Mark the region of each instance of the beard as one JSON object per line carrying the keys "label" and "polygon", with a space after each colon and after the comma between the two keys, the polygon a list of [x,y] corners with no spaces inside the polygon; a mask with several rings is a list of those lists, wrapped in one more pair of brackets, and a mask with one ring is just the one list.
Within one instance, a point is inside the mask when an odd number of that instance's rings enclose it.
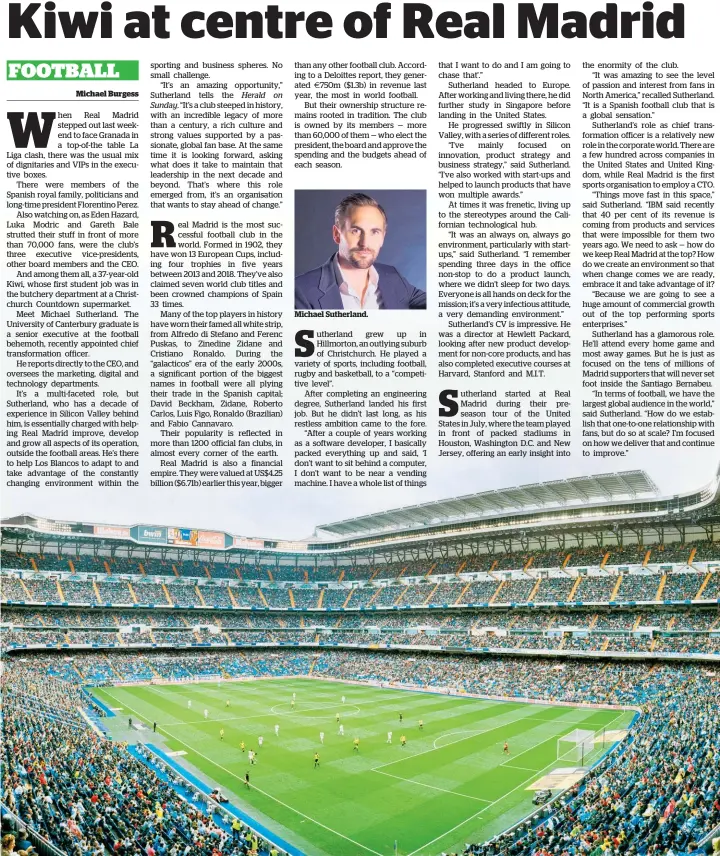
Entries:
{"label": "beard", "polygon": [[367,269],[372,267],[377,257],[377,253],[370,249],[366,248],[362,250],[358,249],[349,250],[348,255],[345,257],[351,266],[358,269]]}

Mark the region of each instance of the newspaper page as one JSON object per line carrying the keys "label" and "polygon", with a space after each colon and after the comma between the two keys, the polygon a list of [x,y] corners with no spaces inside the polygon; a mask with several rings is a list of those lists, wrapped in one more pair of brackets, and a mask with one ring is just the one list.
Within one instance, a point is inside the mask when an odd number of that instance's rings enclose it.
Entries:
{"label": "newspaper page", "polygon": [[[299,674],[391,685],[400,680],[437,691],[538,700],[569,655],[592,652],[617,673],[612,698],[577,689],[596,659],[569,667],[579,684],[553,696],[554,702],[638,705],[642,692],[622,694],[630,657],[677,655],[718,660],[718,585],[716,301],[716,136],[717,6],[698,2],[454,2],[214,3],[87,0],[6,4],[3,94],[5,169],[2,525],[4,647],[38,684],[39,663],[59,680],[47,649],[64,648],[65,678],[85,694],[89,685]],[[342,824],[329,789],[326,813],[280,789],[260,797],[263,749],[244,736],[234,781],[199,759],[141,756],[191,788],[222,784],[267,853],[437,855],[481,844],[523,819],[529,808],[447,783],[430,767],[410,831],[380,804],[357,810],[385,817],[384,838]],[[112,736],[182,755],[200,749],[165,732],[167,715],[98,695],[93,702],[128,729]],[[556,666],[529,659],[510,682],[464,678],[469,658],[435,664],[436,653],[480,650],[554,655]],[[173,722],[210,717],[214,742],[222,711],[189,698]],[[304,746],[304,763],[320,765],[335,719]],[[421,797],[444,799],[459,789],[477,804],[431,810]],[[397,669],[371,651],[421,651]],[[215,821],[234,842],[238,817],[225,810]],[[672,602],[677,610],[659,625],[647,611]],[[205,672],[186,658],[212,645]],[[401,720],[380,743],[406,742]],[[307,710],[338,705],[334,689]],[[346,726],[360,756],[367,736]],[[661,641],[657,628],[693,634]],[[568,752],[585,751],[587,739],[575,736]],[[695,602],[715,610],[690,620]],[[398,777],[417,782],[421,767]]]}

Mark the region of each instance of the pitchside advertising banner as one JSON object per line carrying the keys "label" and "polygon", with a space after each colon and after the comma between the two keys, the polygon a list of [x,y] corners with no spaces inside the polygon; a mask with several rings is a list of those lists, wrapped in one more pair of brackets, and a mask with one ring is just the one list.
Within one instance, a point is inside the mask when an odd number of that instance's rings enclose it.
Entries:
{"label": "pitchside advertising banner", "polygon": [[[448,585],[465,553],[447,547],[447,529],[466,523],[485,534],[509,515],[580,513],[580,507],[688,496],[702,484],[711,496],[716,468],[715,165],[716,7],[698,2],[469,4],[396,2],[198,7],[188,0],[167,4],[68,1],[54,4],[9,2],[4,25],[6,193],[3,508],[5,518],[37,515],[32,537],[91,534],[101,543],[225,555],[252,563],[265,554],[309,577],[316,565],[375,560],[399,532],[386,557],[407,563],[427,558]],[[405,576],[421,586],[428,568],[409,566]],[[580,492],[593,476],[603,476],[602,491]],[[560,554],[550,572],[563,573]]]}

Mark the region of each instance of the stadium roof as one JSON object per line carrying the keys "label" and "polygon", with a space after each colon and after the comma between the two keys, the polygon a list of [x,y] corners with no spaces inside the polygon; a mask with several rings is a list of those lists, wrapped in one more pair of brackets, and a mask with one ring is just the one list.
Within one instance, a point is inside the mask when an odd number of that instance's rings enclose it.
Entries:
{"label": "stadium roof", "polygon": [[366,515],[316,527],[316,534],[350,537],[463,522],[508,513],[593,504],[601,502],[617,502],[656,497],[659,491],[643,470],[635,470],[621,473],[582,477],[521,486],[513,488],[483,492]]}

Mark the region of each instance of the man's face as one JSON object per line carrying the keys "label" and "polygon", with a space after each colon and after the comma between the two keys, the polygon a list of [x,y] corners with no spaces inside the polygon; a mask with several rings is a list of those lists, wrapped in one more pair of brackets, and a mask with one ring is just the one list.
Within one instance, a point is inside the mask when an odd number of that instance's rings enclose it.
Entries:
{"label": "man's face", "polygon": [[360,206],[352,210],[340,227],[333,225],[333,238],[338,247],[338,251],[341,262],[358,269],[367,269],[373,265],[383,244],[385,235],[385,219],[381,211],[373,206]]}

